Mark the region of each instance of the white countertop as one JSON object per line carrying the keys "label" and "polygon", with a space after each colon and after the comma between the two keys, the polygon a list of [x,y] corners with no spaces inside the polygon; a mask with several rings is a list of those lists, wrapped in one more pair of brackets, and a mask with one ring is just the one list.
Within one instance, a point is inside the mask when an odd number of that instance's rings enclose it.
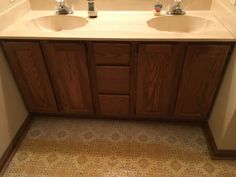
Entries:
{"label": "white countertop", "polygon": [[89,21],[85,26],[71,30],[55,31],[45,31],[34,28],[28,28],[25,24],[32,19],[45,16],[55,15],[55,11],[31,11],[16,22],[7,28],[0,32],[0,39],[38,39],[71,40],[105,40],[128,41],[236,41],[236,40],[232,35],[216,18],[210,11],[187,11],[186,16],[202,17],[215,23],[212,25],[206,25],[203,30],[189,33],[179,32],[172,32],[160,31],[147,25],[149,20],[160,17],[154,16],[152,11],[98,11],[98,17],[93,19],[88,18],[87,11],[75,11],[73,16],[79,16],[84,18]]}

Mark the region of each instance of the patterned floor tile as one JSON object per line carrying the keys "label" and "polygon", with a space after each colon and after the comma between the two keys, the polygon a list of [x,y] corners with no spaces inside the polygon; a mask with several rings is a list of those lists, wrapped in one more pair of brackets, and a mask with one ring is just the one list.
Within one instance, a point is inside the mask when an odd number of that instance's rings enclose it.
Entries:
{"label": "patterned floor tile", "polygon": [[34,121],[32,126],[5,172],[4,177],[236,177],[236,161],[212,161],[209,156],[205,139],[201,128],[196,126],[139,121],[131,121],[71,119],[61,119],[39,118]]}

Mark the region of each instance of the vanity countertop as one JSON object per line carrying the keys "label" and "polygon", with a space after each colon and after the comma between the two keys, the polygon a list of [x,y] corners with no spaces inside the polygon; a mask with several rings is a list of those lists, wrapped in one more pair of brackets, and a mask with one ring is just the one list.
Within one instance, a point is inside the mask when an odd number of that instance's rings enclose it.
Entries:
{"label": "vanity countertop", "polygon": [[[152,11],[98,11],[98,18],[88,18],[87,11],[75,11],[71,16],[78,16],[83,18],[85,23],[84,25],[78,28],[67,30],[57,31],[53,31],[42,29],[36,22],[28,24],[29,22],[41,17],[50,16],[55,16],[55,11],[31,11],[16,22],[0,32],[0,39],[37,39],[70,40],[97,40],[136,41],[210,41],[236,41],[232,34],[220,23],[211,11],[187,11],[183,20],[179,21],[178,18],[182,16],[176,16],[171,20],[168,19],[163,28],[173,27],[173,24],[178,26],[178,28],[184,27],[184,32],[173,31],[171,32],[159,30],[160,21],[156,19],[165,17],[167,15],[154,16]],[[191,25],[186,27],[184,25],[189,24],[192,17],[196,21]],[[198,21],[205,18],[206,22]],[[189,30],[190,32],[185,32]]]}

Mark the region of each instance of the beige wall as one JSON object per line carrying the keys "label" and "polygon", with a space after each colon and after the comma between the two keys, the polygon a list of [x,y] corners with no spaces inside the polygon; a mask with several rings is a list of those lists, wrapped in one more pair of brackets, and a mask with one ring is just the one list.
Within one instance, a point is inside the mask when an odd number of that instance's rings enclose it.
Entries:
{"label": "beige wall", "polygon": [[[209,124],[211,130],[218,148],[221,149],[236,150],[236,92],[236,45],[235,47],[232,56],[225,75],[218,95],[210,117]],[[236,23],[236,7],[231,5],[228,0],[213,0],[211,9],[215,14],[220,21],[230,30],[236,38],[236,32],[235,27]]]}
{"label": "beige wall", "polygon": [[[153,4],[157,1],[155,0],[95,0],[95,3],[98,10],[120,10],[124,11],[129,10],[152,10],[153,8]],[[186,10],[200,10],[198,9],[205,10],[209,10],[211,5],[211,0],[183,0],[183,5]],[[33,10],[47,9],[51,9],[51,10],[56,8],[56,0],[30,0],[31,6]],[[87,0],[65,0],[68,4],[72,5],[74,9],[82,10],[86,10],[87,8]],[[164,6],[163,8],[166,9],[168,8],[170,4],[172,4],[174,0],[161,0]]]}
{"label": "beige wall", "polygon": [[27,112],[25,107],[23,103],[17,87],[10,71],[8,65],[4,56],[0,47],[0,158],[4,152],[15,135],[17,131],[27,116]]}
{"label": "beige wall", "polygon": [[222,84],[218,95],[209,121],[210,127],[216,142],[218,148],[221,149],[235,149],[236,151],[236,141],[235,137],[236,133],[236,47],[235,47],[233,55],[230,62]]}
{"label": "beige wall", "polygon": [[[1,47],[0,50],[0,159],[3,154],[15,135],[19,128],[20,127],[27,116],[28,113],[24,105],[21,97],[17,87],[10,71],[4,55],[3,54]],[[2,11],[6,11],[17,4],[21,3],[22,2],[26,0],[18,0],[11,4],[10,5],[9,0],[1,0],[0,13],[0,19],[4,19],[1,24],[1,28],[7,27],[8,23]],[[23,12],[19,13],[19,9],[18,8],[17,13],[18,14],[22,14],[22,15],[26,12]],[[11,19],[8,20],[13,21],[17,18]],[[20,6],[20,8],[22,7],[24,6]]]}
{"label": "beige wall", "polygon": [[[12,75],[2,51],[0,47],[0,158],[2,156],[9,144],[12,140],[19,128],[27,116],[27,111],[24,105],[21,97]],[[1,0],[0,5],[0,14],[17,4],[22,2],[26,0],[17,0],[13,3],[11,4],[10,5],[9,0]],[[7,25],[7,23],[3,21],[1,24],[1,27]],[[4,19],[6,18],[2,17],[0,19]],[[11,20],[13,19],[8,19]]]}

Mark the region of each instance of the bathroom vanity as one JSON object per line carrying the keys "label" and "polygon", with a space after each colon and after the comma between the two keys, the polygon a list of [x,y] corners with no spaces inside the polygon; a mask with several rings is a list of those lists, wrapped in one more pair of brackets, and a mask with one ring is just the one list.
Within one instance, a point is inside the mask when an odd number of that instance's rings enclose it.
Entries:
{"label": "bathroom vanity", "polygon": [[0,33],[2,46],[8,59],[9,63],[29,112],[34,113],[58,115],[65,115],[130,118],[192,120],[206,120],[211,110],[225,69],[232,50],[234,38],[210,12],[190,12],[184,16],[172,16],[154,17],[148,12],[100,12],[98,19],[87,19],[85,12],[77,12],[73,15],[65,16],[52,15],[52,12],[39,12],[35,11],[28,14],[11,26]]}
{"label": "bathroom vanity", "polygon": [[142,42],[110,42],[98,41],[94,42],[88,41],[62,41],[36,40],[32,41],[10,40],[4,40],[2,44],[7,56],[10,65],[29,111],[33,113],[54,113],[80,115],[91,115],[140,118],[148,118],[159,119],[157,118],[192,119],[201,120],[207,118],[212,106],[232,48],[232,43],[228,42],[204,42]]}

